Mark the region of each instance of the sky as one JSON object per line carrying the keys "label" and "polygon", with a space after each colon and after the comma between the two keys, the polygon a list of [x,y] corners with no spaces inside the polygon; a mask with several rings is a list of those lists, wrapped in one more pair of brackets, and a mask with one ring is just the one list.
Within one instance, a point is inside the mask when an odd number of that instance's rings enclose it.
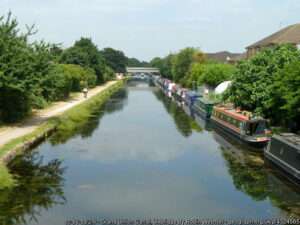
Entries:
{"label": "sky", "polygon": [[141,60],[150,60],[155,57],[162,57],[172,52],[176,52],[185,47],[196,47],[205,52],[229,51],[234,52],[245,52],[245,47],[278,30],[291,24],[300,23],[300,0],[84,0],[0,0],[0,15],[7,14],[10,10],[18,20],[21,27],[35,24],[38,31],[34,38],[38,40],[43,40],[53,43],[61,43],[64,48],[69,47],[82,36],[92,38],[99,48],[112,47],[121,50],[129,57],[135,57]]}

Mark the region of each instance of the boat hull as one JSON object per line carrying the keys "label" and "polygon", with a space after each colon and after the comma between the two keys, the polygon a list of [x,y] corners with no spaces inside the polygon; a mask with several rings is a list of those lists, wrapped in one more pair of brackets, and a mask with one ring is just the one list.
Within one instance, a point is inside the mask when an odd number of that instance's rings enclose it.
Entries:
{"label": "boat hull", "polygon": [[290,145],[283,141],[276,135],[273,136],[271,142],[267,149],[265,150],[264,154],[266,158],[286,173],[288,174],[295,179],[295,180],[300,181],[300,154],[299,150]]}
{"label": "boat hull", "polygon": [[222,131],[227,133],[231,136],[237,139],[243,143],[256,149],[260,151],[264,151],[263,150],[268,144],[269,140],[267,139],[263,141],[256,141],[250,140],[253,138],[245,135],[242,135],[239,133],[222,124],[219,122],[212,116],[211,119],[212,126],[216,129],[222,130]]}
{"label": "boat hull", "polygon": [[211,116],[211,114],[210,114],[196,105],[194,104],[192,107],[194,113],[201,117],[201,118],[205,120],[209,120]]}

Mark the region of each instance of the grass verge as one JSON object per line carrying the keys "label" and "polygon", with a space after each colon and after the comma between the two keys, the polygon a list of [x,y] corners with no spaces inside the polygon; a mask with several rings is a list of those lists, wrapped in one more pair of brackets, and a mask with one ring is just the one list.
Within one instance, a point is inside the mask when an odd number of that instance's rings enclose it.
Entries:
{"label": "grass verge", "polygon": [[15,187],[15,181],[13,177],[9,172],[6,166],[0,163],[0,190],[13,187],[14,185]]}

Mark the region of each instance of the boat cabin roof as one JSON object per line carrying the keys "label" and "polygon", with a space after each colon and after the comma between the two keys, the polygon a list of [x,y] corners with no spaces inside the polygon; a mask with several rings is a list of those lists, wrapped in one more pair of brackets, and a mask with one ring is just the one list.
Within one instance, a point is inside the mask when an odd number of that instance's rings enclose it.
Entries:
{"label": "boat cabin roof", "polygon": [[214,106],[214,109],[219,112],[221,112],[228,115],[229,116],[241,121],[244,121],[252,123],[261,121],[265,121],[265,119],[261,118],[251,118],[251,112],[238,110],[234,108],[229,108],[225,106]]}
{"label": "boat cabin roof", "polygon": [[294,144],[292,145],[296,146],[296,148],[300,150],[300,136],[294,133],[280,133],[280,134],[276,136],[278,136],[285,141],[290,144]]}

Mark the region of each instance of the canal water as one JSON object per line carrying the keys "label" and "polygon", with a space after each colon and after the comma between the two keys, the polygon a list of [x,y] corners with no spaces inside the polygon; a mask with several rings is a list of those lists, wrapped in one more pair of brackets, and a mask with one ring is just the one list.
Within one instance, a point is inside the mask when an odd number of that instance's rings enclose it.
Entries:
{"label": "canal water", "polygon": [[16,159],[10,166],[11,173],[15,176],[18,185],[10,190],[0,191],[0,224],[22,224],[61,225],[72,219],[147,219],[151,218],[188,219],[194,218],[233,219],[260,219],[281,218],[300,215],[300,192],[293,184],[283,179],[279,172],[263,162],[263,157],[260,153],[252,152],[223,134],[214,131],[197,117],[195,121],[189,117],[183,109],[169,99],[157,88],[142,82],[129,82],[127,86],[114,95],[105,105],[94,111],[92,116],[79,128],[63,134],[59,133],[25,155]]}

